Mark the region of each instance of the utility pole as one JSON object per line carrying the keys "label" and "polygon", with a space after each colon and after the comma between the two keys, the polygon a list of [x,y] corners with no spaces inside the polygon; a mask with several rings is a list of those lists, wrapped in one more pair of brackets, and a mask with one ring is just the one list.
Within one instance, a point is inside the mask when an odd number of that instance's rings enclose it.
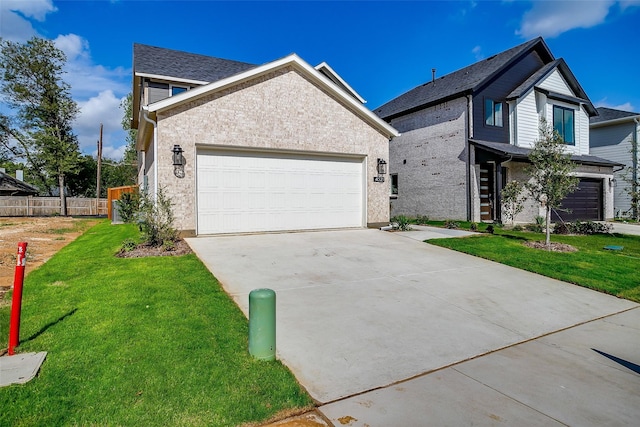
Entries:
{"label": "utility pole", "polygon": [[97,143],[97,183],[96,188],[97,186],[96,193],[96,214],[99,215],[99,206],[101,186],[101,160],[102,154],[103,132],[103,125],[101,122],[100,127],[100,137]]}

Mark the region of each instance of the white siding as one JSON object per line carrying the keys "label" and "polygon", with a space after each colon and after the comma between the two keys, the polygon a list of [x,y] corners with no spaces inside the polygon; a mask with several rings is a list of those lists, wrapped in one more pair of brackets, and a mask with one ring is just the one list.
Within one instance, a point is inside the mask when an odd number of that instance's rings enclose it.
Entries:
{"label": "white siding", "polygon": [[591,137],[593,142],[598,145],[607,143],[607,145],[592,147],[590,153],[593,155],[626,165],[624,170],[614,173],[616,181],[614,189],[614,214],[617,216],[626,216],[625,213],[631,209],[630,197],[628,192],[630,186],[624,180],[624,174],[632,165],[632,156],[631,152],[633,136],[631,132],[624,132],[626,135],[621,141],[620,136],[620,126],[613,126],[609,127],[591,129]]}
{"label": "white siding", "polygon": [[521,147],[532,148],[539,135],[539,117],[536,105],[536,96],[535,91],[530,91],[527,95],[518,102],[516,114],[517,138],[516,145]]}
{"label": "white siding", "polygon": [[[567,151],[573,154],[585,155],[589,154],[589,116],[583,107],[548,98],[545,95],[532,90],[517,102],[515,123],[517,127],[515,132],[516,136],[515,145],[522,147],[532,148],[539,136],[540,117],[544,117],[548,125],[553,126],[553,105],[574,109],[575,141],[575,146],[567,145]],[[574,96],[562,77],[556,70],[537,86],[553,92]]]}
{"label": "white siding", "polygon": [[543,81],[537,86],[543,89],[571,96],[576,96],[569,87],[557,69],[556,69]]}

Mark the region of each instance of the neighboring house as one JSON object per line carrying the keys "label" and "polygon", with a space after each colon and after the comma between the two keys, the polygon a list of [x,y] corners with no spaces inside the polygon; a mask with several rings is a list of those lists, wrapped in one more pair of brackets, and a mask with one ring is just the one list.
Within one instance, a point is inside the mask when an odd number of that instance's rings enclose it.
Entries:
{"label": "neighboring house", "polygon": [[[638,182],[639,166],[638,144],[640,140],[640,113],[630,112],[607,108],[598,107],[599,116],[592,118],[590,124],[590,150],[592,154],[624,165],[624,169],[618,167],[614,172],[615,181],[614,188],[614,212],[616,217],[637,217],[638,212],[633,212],[631,204],[631,197],[629,193],[633,182]],[[635,191],[639,191],[636,186]]]}
{"label": "neighboring house", "polygon": [[[540,118],[544,119],[562,135],[576,165],[576,172],[580,179],[580,188],[566,198],[562,206],[571,209],[571,213],[559,212],[563,219],[604,219],[613,217],[612,169],[615,163],[589,155],[589,118],[598,113],[564,60],[555,58],[542,38],[537,38],[442,77],[433,79],[392,100],[374,111],[402,134],[390,142],[391,215],[425,215],[435,219],[486,221],[502,220],[500,192],[509,180],[526,181],[527,155],[539,136]],[[529,222],[545,211],[530,200],[516,221]]]}
{"label": "neighboring house", "polygon": [[388,185],[387,169],[389,140],[398,132],[362,105],[362,100],[325,62],[314,68],[294,54],[263,65],[255,65],[144,45],[134,44],[133,127],[138,129],[139,183],[148,193],[155,195],[160,189],[173,200],[177,228],[185,234],[208,234],[360,227],[389,223]]}
{"label": "neighboring house", "polygon": [[38,194],[38,189],[35,187],[11,176],[3,172],[0,172],[0,196],[34,196]]}

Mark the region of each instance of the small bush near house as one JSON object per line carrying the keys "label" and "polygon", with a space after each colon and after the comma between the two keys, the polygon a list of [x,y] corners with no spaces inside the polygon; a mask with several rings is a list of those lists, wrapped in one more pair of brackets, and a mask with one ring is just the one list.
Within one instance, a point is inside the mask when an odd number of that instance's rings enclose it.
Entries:
{"label": "small bush near house", "polygon": [[135,192],[131,193],[124,193],[119,197],[121,198],[116,201],[116,205],[118,209],[120,216],[125,223],[132,223],[136,220],[137,216],[140,206],[140,198],[139,193]]}
{"label": "small bush near house", "polygon": [[173,227],[174,217],[172,208],[173,204],[170,198],[166,195],[161,187],[158,191],[155,202],[148,194],[144,194],[141,198],[140,209],[140,224],[144,242],[149,245],[156,247],[165,245],[165,242],[175,242],[178,238],[177,230]]}
{"label": "small bush near house", "polygon": [[457,222],[453,220],[445,220],[444,227],[450,229],[456,229],[460,227],[460,224]]}
{"label": "small bush near house", "polygon": [[528,224],[525,226],[526,230],[538,233],[542,233],[544,230],[545,222],[545,218],[541,216],[537,216],[534,218],[535,222],[534,224]]}
{"label": "small bush near house", "polygon": [[486,229],[486,232],[490,234],[494,234],[495,230],[493,225],[488,225]]}
{"label": "small bush near house", "polygon": [[137,243],[134,239],[129,238],[125,240],[124,240],[121,247],[121,251],[124,252],[130,252],[137,248]]}
{"label": "small bush near house", "polygon": [[409,231],[412,229],[411,227],[409,218],[403,215],[399,215],[392,218],[391,219],[392,225],[393,223],[393,228],[402,231]]}
{"label": "small bush near house", "polygon": [[424,225],[428,224],[429,220],[429,217],[425,215],[417,215],[416,218],[415,223],[418,225]]}
{"label": "small bush near house", "polygon": [[470,231],[478,231],[478,224],[475,222],[471,222],[470,225]]}
{"label": "small bush near house", "polygon": [[582,235],[603,234],[611,234],[613,230],[613,226],[611,224],[601,223],[597,223],[590,221],[585,222],[575,221],[576,222],[560,223],[556,224],[554,230],[554,234],[578,234]]}
{"label": "small bush near house", "polygon": [[522,227],[523,226],[518,224],[516,225],[511,229],[514,231],[522,231],[525,229]]}

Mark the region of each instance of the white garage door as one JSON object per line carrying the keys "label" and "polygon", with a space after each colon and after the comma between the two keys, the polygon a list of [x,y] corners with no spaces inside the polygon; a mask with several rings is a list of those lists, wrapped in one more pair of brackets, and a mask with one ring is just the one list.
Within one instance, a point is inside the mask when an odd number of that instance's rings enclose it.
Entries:
{"label": "white garage door", "polygon": [[363,193],[363,160],[359,159],[244,152],[229,152],[221,151],[201,151],[197,157],[197,174],[198,234],[252,232],[357,227],[364,226]]}

